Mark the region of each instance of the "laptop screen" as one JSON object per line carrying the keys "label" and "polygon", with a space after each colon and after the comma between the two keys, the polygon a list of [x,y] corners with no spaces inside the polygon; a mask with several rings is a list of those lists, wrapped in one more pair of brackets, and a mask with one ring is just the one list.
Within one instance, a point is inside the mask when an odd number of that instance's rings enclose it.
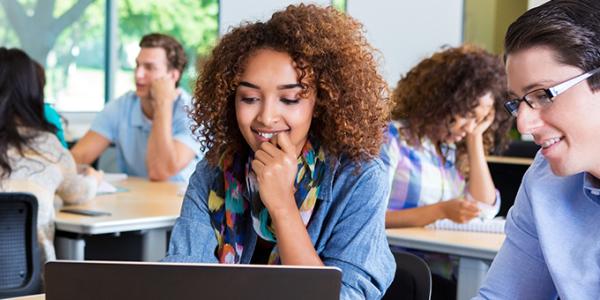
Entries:
{"label": "laptop screen", "polygon": [[326,300],[339,299],[341,280],[341,271],[333,267],[270,266],[262,265],[183,264],[167,263],[89,261],[51,261],[45,265],[45,274],[46,300],[64,299],[125,299],[129,300],[146,299],[297,299]]}

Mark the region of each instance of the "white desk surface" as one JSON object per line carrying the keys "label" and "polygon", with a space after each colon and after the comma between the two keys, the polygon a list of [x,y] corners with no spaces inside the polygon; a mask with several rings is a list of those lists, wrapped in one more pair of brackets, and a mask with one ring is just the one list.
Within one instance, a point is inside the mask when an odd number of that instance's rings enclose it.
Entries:
{"label": "white desk surface", "polygon": [[113,185],[127,189],[129,191],[97,196],[86,204],[67,206],[70,207],[99,211],[110,212],[111,216],[85,216],[67,213],[57,212],[55,222],[57,230],[83,234],[98,234],[169,227],[173,225],[180,212],[183,196],[178,195],[178,191],[186,188],[180,184],[169,182],[153,182],[140,178],[131,177],[122,181],[113,182]]}
{"label": "white desk surface", "polygon": [[451,254],[452,255],[492,260],[500,248],[505,238],[504,234],[483,233],[475,232],[453,231],[428,229],[420,227],[411,228],[391,229],[386,230],[388,241],[390,245],[403,247],[420,250]]}

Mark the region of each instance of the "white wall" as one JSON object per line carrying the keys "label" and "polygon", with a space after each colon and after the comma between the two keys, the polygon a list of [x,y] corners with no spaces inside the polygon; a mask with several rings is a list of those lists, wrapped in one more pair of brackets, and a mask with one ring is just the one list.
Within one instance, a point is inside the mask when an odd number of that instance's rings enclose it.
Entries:
{"label": "white wall", "polygon": [[243,0],[221,0],[219,4],[220,5],[219,24],[219,34],[222,35],[229,31],[233,25],[233,27],[238,26],[243,21],[253,21],[260,20],[265,21],[269,19],[273,12],[282,9],[291,4],[295,4],[303,2],[324,5],[330,5],[331,1],[329,0],[315,0],[311,1],[291,0],[255,0],[251,1]]}
{"label": "white wall", "polygon": [[548,2],[548,0],[528,0],[528,9],[530,9],[534,7],[538,6],[546,2]]}
{"label": "white wall", "polygon": [[422,59],[430,55],[444,45],[457,46],[463,42],[463,26],[464,4],[462,0],[347,0],[347,10],[350,15],[356,18],[364,24],[369,41],[383,53],[384,60],[381,64],[381,71],[392,89],[401,76]]}

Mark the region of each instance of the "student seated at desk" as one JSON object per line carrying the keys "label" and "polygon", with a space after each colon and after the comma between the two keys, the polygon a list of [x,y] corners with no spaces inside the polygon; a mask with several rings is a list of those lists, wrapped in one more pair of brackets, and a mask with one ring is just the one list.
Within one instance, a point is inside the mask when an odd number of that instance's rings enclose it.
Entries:
{"label": "student seated at desk", "polygon": [[28,192],[37,196],[38,206],[37,226],[38,230],[38,240],[41,246],[42,262],[56,258],[53,245],[54,229],[54,201],[56,193],[65,203],[78,203],[94,197],[101,174],[90,168],[85,176],[77,174],[76,165],[70,153],[61,144],[55,135],[56,128],[45,119],[43,114],[44,106],[43,88],[36,74],[34,62],[22,50],[0,47],[0,192]]}
{"label": "student seated at desk", "polygon": [[185,108],[191,104],[191,96],[182,89],[177,88],[187,61],[184,51],[180,43],[170,36],[154,33],[143,37],[140,43],[141,50],[136,59],[135,80],[136,88],[135,92],[129,92],[119,98],[108,103],[104,110],[96,117],[90,129],[77,143],[71,151],[77,162],[83,164],[92,164],[113,142],[116,146],[118,172],[130,175],[144,177],[155,180],[187,181],[201,157],[200,145],[194,138],[190,129],[191,121]]}
{"label": "student seated at desk", "polygon": [[514,204],[507,217],[504,243],[492,264],[477,299],[600,299],[600,240],[598,234],[600,221],[600,0],[553,0],[527,11],[509,26],[505,40],[506,67],[511,98],[505,104],[506,108],[517,117],[517,127],[522,134],[530,134],[541,148],[524,177]]}
{"label": "student seated at desk", "polygon": [[[392,185],[386,217],[386,228],[423,226],[441,219],[449,219],[462,224],[478,216],[493,218],[500,209],[500,197],[494,186],[485,157],[494,145],[502,143],[509,126],[509,116],[502,108],[502,101],[505,94],[505,74],[500,59],[474,46],[466,45],[461,47],[445,49],[422,61],[412,69],[398,83],[392,97],[392,118],[396,120],[389,125],[388,139],[382,150],[382,158],[390,167]],[[456,264],[446,255],[436,255],[428,253],[418,253],[428,262],[434,274],[432,299],[447,299],[448,294],[455,294],[454,271]]]}
{"label": "student seated at desk", "polygon": [[505,94],[505,74],[499,58],[470,44],[461,47],[445,49],[424,60],[412,69],[399,82],[392,96],[392,117],[395,121],[390,124],[388,139],[382,150],[382,157],[391,167],[392,186],[386,219],[386,228],[424,226],[437,220],[447,218],[459,223],[464,223],[479,215],[491,218],[499,211],[500,199],[490,175],[485,156],[494,146],[502,143],[509,126],[509,116],[502,108],[502,100]]}
{"label": "student seated at desk", "polygon": [[250,23],[234,29],[223,37],[200,73],[194,98],[196,127],[209,151],[191,178],[180,215],[173,229],[166,261],[334,266],[342,269],[341,299],[379,299],[392,281],[396,264],[387,243],[384,227],[385,204],[389,189],[384,166],[377,156],[383,137],[387,114],[383,97],[387,86],[378,72],[372,49],[361,32],[361,24],[335,9],[300,4],[275,13],[267,22]]}

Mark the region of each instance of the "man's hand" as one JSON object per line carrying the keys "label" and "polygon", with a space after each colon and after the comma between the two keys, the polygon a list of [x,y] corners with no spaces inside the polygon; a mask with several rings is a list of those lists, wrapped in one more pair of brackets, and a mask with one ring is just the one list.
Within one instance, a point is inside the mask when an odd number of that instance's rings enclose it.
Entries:
{"label": "man's hand", "polygon": [[154,80],[151,85],[150,92],[151,103],[155,109],[160,108],[166,106],[171,107],[174,101],[180,92],[176,87],[174,80],[167,76]]}

